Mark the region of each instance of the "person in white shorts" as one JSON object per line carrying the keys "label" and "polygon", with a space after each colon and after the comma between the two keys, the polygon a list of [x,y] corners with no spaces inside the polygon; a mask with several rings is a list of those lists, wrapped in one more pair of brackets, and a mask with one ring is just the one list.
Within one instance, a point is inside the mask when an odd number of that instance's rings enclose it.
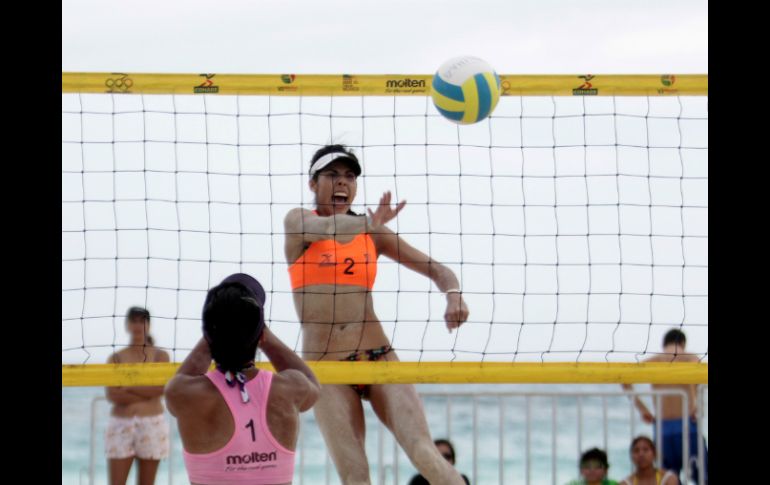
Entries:
{"label": "person in white shorts", "polygon": [[[164,408],[161,400],[163,393],[163,386],[133,386],[131,387],[106,387],[106,396],[112,404],[111,414],[105,437],[105,450],[108,461],[110,485],[125,485],[132,465],[136,458],[138,464],[138,485],[153,485],[160,460],[168,457],[170,427],[164,416]],[[169,362],[169,354],[154,346],[153,340],[149,333],[150,315],[146,309],[138,307],[131,307],[126,315],[126,327],[131,337],[129,346],[109,356],[108,363]]]}

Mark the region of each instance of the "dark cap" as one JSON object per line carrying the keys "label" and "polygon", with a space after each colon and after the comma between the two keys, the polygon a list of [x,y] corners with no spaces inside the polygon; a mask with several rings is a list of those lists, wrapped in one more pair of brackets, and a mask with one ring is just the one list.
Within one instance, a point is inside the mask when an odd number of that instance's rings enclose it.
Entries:
{"label": "dark cap", "polygon": [[235,273],[224,279],[218,286],[231,283],[238,283],[244,286],[248,291],[252,293],[261,307],[264,307],[265,299],[265,291],[259,282],[250,275],[242,273]]}
{"label": "dark cap", "polygon": [[[265,326],[264,317],[265,291],[259,282],[251,276],[243,273],[237,273],[229,276],[208,291],[202,311],[202,324],[203,336],[210,345],[212,356],[219,366],[231,370],[240,370],[245,363],[254,358],[257,343]],[[242,288],[234,294],[230,290],[234,287]],[[243,289],[249,296],[243,296]]]}
{"label": "dark cap", "polygon": [[[250,293],[258,305],[261,311],[263,310],[265,301],[265,291],[259,282],[251,276],[243,273],[236,273],[227,277],[219,284],[213,287],[208,292],[203,307],[203,321],[204,327],[206,326],[207,312],[214,296],[222,287],[235,284],[242,286]],[[208,333],[204,329],[204,335],[209,340]],[[264,321],[261,321],[259,325],[264,325]]]}

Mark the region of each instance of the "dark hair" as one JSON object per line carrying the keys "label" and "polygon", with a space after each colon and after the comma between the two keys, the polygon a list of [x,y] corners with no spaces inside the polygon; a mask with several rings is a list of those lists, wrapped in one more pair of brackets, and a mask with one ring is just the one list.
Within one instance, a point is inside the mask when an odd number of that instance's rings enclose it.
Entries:
{"label": "dark hair", "polygon": [[603,465],[606,470],[609,466],[606,452],[600,449],[596,448],[592,448],[583,453],[580,460],[580,466],[589,461],[599,461]]}
{"label": "dark hair", "polygon": [[[354,162],[354,170],[357,176],[361,174],[360,163],[354,152],[343,145],[339,144],[330,144],[332,145],[327,145],[317,150],[311,160],[310,167],[312,167],[318,159],[330,153],[343,153]],[[356,213],[348,208],[347,215],[360,216],[365,214]],[[311,178],[316,182],[318,178],[318,173],[315,173]]]}
{"label": "dark hair", "polygon": [[[133,306],[128,309],[125,319],[127,323],[131,320],[136,318],[140,318],[144,320],[149,324],[151,318],[148,310],[142,307],[137,306]],[[154,345],[154,340],[152,336],[147,333],[145,338],[150,345]]]}
{"label": "dark hair", "polygon": [[672,329],[665,334],[663,341],[663,345],[664,347],[672,343],[684,347],[686,343],[686,339],[685,334],[681,331],[677,329]]}
{"label": "dark hair", "polygon": [[264,321],[262,308],[253,295],[246,287],[239,283],[224,283],[210,290],[207,299],[208,303],[203,310],[203,333],[210,347],[212,357],[219,367],[225,371],[237,372],[243,369],[254,359],[259,341],[264,328]]}
{"label": "dark hair", "polygon": [[653,441],[649,437],[642,435],[641,435],[637,437],[631,442],[631,445],[629,451],[632,452],[634,448],[639,441],[646,441],[652,449],[654,454],[658,454],[657,453],[656,447]]}
{"label": "dark hair", "polygon": [[437,439],[433,441],[436,446],[442,445],[442,444],[446,446],[450,449],[452,460],[453,463],[456,459],[455,450],[452,444],[449,440],[445,439]]}
{"label": "dark hair", "polygon": [[[332,144],[324,146],[316,151],[311,160],[310,165],[311,169],[317,160],[326,155],[332,153],[344,153],[346,157],[352,159],[359,168],[355,171],[359,172],[355,175],[360,175],[360,163],[354,152],[343,145],[339,144]],[[313,175],[313,180],[317,180],[318,173]]]}
{"label": "dark hair", "polygon": [[150,312],[146,309],[142,307],[136,306],[132,306],[134,307],[129,308],[126,315],[127,320],[132,318],[141,317],[148,321],[150,320]]}

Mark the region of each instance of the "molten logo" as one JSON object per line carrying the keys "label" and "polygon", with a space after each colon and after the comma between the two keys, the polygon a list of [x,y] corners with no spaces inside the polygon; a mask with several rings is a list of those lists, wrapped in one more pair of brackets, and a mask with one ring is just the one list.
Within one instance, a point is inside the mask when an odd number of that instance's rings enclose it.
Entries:
{"label": "molten logo", "polygon": [[470,63],[475,60],[472,58],[468,58],[464,57],[459,59],[459,60],[448,67],[441,73],[441,77],[447,80],[451,81],[456,71]]}
{"label": "molten logo", "polygon": [[274,451],[270,453],[262,453],[254,452],[244,455],[231,455],[226,457],[226,461],[227,465],[238,465],[264,462],[268,462],[277,460],[277,452]]}
{"label": "molten logo", "polygon": [[290,84],[294,82],[296,77],[294,74],[283,74],[285,75],[281,75],[281,78],[282,82],[286,84]]}
{"label": "molten logo", "polygon": [[425,88],[426,86],[424,80],[413,80],[408,78],[401,80],[389,80],[385,83],[387,88]]}

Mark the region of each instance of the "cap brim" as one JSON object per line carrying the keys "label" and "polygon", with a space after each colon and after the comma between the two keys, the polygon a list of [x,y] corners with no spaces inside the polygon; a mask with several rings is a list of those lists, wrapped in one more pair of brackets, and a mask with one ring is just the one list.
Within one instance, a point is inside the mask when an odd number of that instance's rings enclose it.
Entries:
{"label": "cap brim", "polygon": [[333,162],[338,161],[346,161],[353,169],[356,176],[360,175],[362,171],[359,163],[348,155],[340,152],[337,152],[325,155],[315,162],[311,167],[309,173],[311,177]]}
{"label": "cap brim", "polygon": [[229,276],[222,281],[221,284],[230,283],[239,283],[248,289],[254,296],[260,306],[264,307],[265,301],[265,291],[258,281],[250,275],[242,273],[237,273]]}

